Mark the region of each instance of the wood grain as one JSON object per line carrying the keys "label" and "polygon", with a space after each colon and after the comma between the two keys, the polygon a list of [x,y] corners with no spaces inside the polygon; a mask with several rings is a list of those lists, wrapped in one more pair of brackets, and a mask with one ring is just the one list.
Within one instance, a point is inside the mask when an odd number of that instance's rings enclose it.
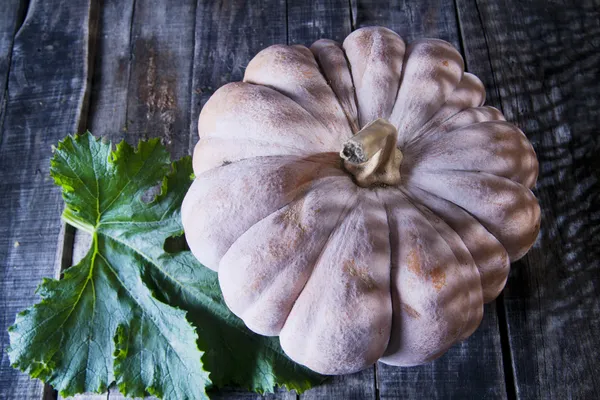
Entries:
{"label": "wood grain", "polygon": [[351,10],[347,0],[318,0],[313,2],[296,2],[292,1],[288,2],[287,11],[288,40],[289,44],[301,44],[308,47],[315,41],[322,38],[334,40],[341,43],[352,30],[351,19]]}
{"label": "wood grain", "polygon": [[43,277],[53,277],[60,266],[55,258],[61,225],[62,202],[59,190],[55,188],[49,177],[49,161],[52,145],[67,134],[81,130],[85,123],[87,80],[89,72],[90,36],[94,35],[94,17],[91,2],[87,0],[75,0],[66,8],[58,1],[32,1],[26,19],[14,39],[0,149],[0,203],[2,219],[0,226],[0,248],[1,284],[0,291],[0,341],[2,345],[0,368],[0,391],[2,398],[19,399],[39,399],[43,394],[45,385],[11,368],[5,349],[8,344],[7,327],[13,323],[16,313],[30,306],[40,298],[33,293]]}
{"label": "wood grain", "polygon": [[140,138],[161,137],[175,159],[188,153],[190,118],[191,85],[194,51],[196,12],[196,0],[186,0],[171,2],[160,0],[136,1],[132,29],[131,44],[132,48],[127,107],[127,137],[136,140]]}
{"label": "wood grain", "polygon": [[7,85],[7,81],[13,46],[13,41],[16,31],[22,22],[27,8],[26,0],[6,0],[3,5],[3,11],[0,15],[0,131],[2,128],[2,124],[5,106],[4,102]]}
{"label": "wood grain", "polygon": [[451,1],[437,0],[418,1],[402,0],[383,1],[371,0],[356,0],[352,2],[354,7],[353,14],[356,28],[367,26],[385,26],[397,32],[406,42],[410,42],[418,38],[431,37],[445,40],[453,44],[456,48],[460,49],[460,42],[458,33],[456,15],[454,5]]}
{"label": "wood grain", "polygon": [[[537,242],[525,258],[513,265],[504,297],[516,396],[522,399],[588,399],[600,397],[598,350],[600,343],[600,170],[598,127],[600,123],[600,52],[600,8],[598,2],[586,1],[575,2],[505,1],[484,2],[460,0],[458,4],[462,22],[468,25],[482,25],[489,60],[484,62],[481,68],[491,67],[500,98],[500,105],[508,120],[518,125],[532,141],[540,163],[540,174],[535,192],[542,208],[542,228]],[[481,44],[466,36],[464,49],[481,48]],[[477,61],[468,62],[475,67]]]}
{"label": "wood grain", "polygon": [[[501,343],[495,307],[493,303],[486,306],[484,318],[479,328],[470,338],[452,347],[448,353],[432,363],[421,366],[406,368],[395,367],[378,363],[377,369],[378,397],[382,399],[408,398],[412,399],[433,398],[473,398],[502,399],[507,397],[503,368]],[[359,0],[354,3],[353,14],[357,28],[364,26],[379,25],[387,27],[399,33],[406,42],[423,37],[437,37],[452,43],[457,49],[461,50],[461,40],[456,11],[453,3],[444,1],[430,1],[416,2],[404,1],[380,2]]]}

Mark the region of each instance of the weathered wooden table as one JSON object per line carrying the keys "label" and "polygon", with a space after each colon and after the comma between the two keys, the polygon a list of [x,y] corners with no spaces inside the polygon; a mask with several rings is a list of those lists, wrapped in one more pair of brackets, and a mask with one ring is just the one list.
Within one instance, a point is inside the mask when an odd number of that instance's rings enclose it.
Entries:
{"label": "weathered wooden table", "polygon": [[[71,263],[74,231],[61,225],[59,217],[63,203],[49,176],[50,146],[69,133],[90,129],[96,135],[136,142],[140,138],[162,136],[175,157],[189,153],[196,141],[196,118],[207,99],[221,84],[242,79],[246,63],[259,50],[274,43],[309,44],[322,37],[341,40],[354,29],[368,25],[382,25],[393,29],[408,41],[421,37],[439,37],[452,43],[463,52],[468,70],[478,75],[487,86],[488,103],[501,109],[506,117],[524,130],[536,149],[540,163],[540,176],[535,192],[542,206],[542,229],[536,244],[524,259],[514,264],[505,292],[497,301],[485,307],[485,318],[475,334],[432,364],[413,368],[395,368],[380,364],[355,375],[338,377],[300,396],[304,399],[449,398],[600,399],[600,21],[600,1],[437,0],[405,1],[320,0],[306,3],[294,0],[224,1],[196,0],[68,0],[3,0],[0,15],[0,340],[2,347],[0,370],[0,399],[35,399],[56,397],[52,390],[11,368],[5,351],[8,341],[7,327],[12,324],[16,313],[37,301],[34,290],[44,276],[57,276],[59,269]],[[222,390],[215,397],[247,399],[260,396],[235,390]],[[269,398],[293,399],[296,393],[279,392]]]}

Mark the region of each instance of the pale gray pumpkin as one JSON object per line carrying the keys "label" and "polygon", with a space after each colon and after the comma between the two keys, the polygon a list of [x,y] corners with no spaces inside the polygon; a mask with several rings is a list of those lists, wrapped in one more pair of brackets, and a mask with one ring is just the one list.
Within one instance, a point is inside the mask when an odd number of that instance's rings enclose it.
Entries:
{"label": "pale gray pumpkin", "polygon": [[359,29],[346,38],[342,46],[330,40],[319,40],[310,47],[274,45],[258,53],[246,68],[244,82],[228,84],[218,90],[203,107],[199,120],[199,139],[193,158],[196,178],[183,203],[182,216],[188,245],[201,263],[216,271],[227,306],[252,330],[263,335],[279,336],[283,349],[294,360],[324,374],[352,373],[377,362],[407,366],[428,362],[444,353],[451,345],[470,336],[482,320],[483,304],[494,299],[504,287],[511,262],[522,257],[533,244],[539,231],[540,209],[532,192],[539,166],[532,146],[520,129],[506,122],[498,109],[483,106],[485,94],[481,80],[465,71],[462,57],[449,43],[434,39],[419,40],[407,46],[397,34],[381,27]]}

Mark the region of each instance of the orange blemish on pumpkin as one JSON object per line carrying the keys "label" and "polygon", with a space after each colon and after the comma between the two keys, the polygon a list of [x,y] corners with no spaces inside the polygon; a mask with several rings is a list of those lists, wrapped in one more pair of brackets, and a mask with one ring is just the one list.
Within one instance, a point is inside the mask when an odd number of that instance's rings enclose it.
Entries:
{"label": "orange blemish on pumpkin", "polygon": [[421,314],[413,308],[407,304],[403,303],[402,302],[401,306],[403,310],[404,311],[411,317],[415,319],[419,319],[421,316]]}
{"label": "orange blemish on pumpkin", "polygon": [[289,206],[287,208],[279,217],[279,222],[287,224],[289,226],[297,227],[301,232],[305,234],[306,228],[302,223],[301,215],[303,206],[303,200],[295,202]]}
{"label": "orange blemish on pumpkin", "polygon": [[373,279],[368,272],[367,268],[363,267],[357,266],[355,260],[348,260],[343,263],[343,268],[351,277],[358,278],[358,282],[359,281],[364,284],[367,289],[370,290],[375,288],[375,283]]}
{"label": "orange blemish on pumpkin", "polygon": [[449,65],[449,62],[446,60],[445,60],[441,63],[446,67],[450,66]]}
{"label": "orange blemish on pumpkin", "polygon": [[442,268],[438,266],[427,272],[423,271],[421,264],[420,255],[420,249],[414,248],[409,251],[407,258],[407,266],[408,270],[419,276],[423,277],[431,280],[435,289],[439,292],[445,286],[446,282],[446,275]]}
{"label": "orange blemish on pumpkin", "polygon": [[431,270],[428,274],[432,281],[434,287],[438,292],[443,289],[446,283],[446,275],[442,268],[438,266]]}
{"label": "orange blemish on pumpkin", "polygon": [[420,261],[419,253],[417,249],[413,248],[414,249],[411,249],[408,255],[407,260],[408,269],[412,272],[418,275],[422,275],[423,273],[421,266]]}

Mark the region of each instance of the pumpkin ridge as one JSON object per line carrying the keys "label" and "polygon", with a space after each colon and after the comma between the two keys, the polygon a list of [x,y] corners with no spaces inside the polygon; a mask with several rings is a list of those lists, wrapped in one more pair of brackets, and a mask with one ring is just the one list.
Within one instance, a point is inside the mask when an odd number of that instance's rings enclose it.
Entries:
{"label": "pumpkin ridge", "polygon": [[[487,227],[483,225],[481,221],[467,210],[459,205],[447,199],[441,197],[436,194],[429,191],[417,185],[417,184],[412,183],[405,186],[405,190],[408,190],[410,194],[411,187],[424,192],[428,195],[437,199],[442,202],[447,202],[453,206],[458,208],[471,217],[489,236],[493,238],[506,254],[506,257],[508,257],[507,251],[504,246],[496,237],[493,233],[489,231]],[[483,269],[476,261],[475,264],[479,272],[480,278],[484,275]],[[469,251],[474,261],[476,260],[473,254],[464,241],[460,235],[459,236]],[[494,300],[497,296],[497,295],[493,298],[483,302],[488,303]],[[440,218],[449,225],[441,215]],[[510,268],[510,263],[507,267]],[[509,274],[507,270],[506,275]],[[482,290],[483,288],[483,281],[482,283]],[[503,279],[506,281],[506,278]]]}
{"label": "pumpkin ridge", "polygon": [[[311,274],[303,286],[290,309],[290,314],[298,299],[304,290],[304,289],[312,277],[314,269],[322,257],[323,253],[328,246],[332,237],[334,232],[338,229],[342,221],[347,217],[357,204],[359,196],[358,189],[356,189],[354,195],[348,198],[354,197],[354,201],[352,202],[352,206],[346,205],[343,210],[340,214],[333,229],[330,232],[322,247],[317,256],[312,264]],[[281,331],[285,327],[289,314],[289,312],[283,325]],[[312,334],[313,330],[311,326],[310,332],[306,333],[308,335]]]}
{"label": "pumpkin ridge", "polygon": [[[463,250],[465,250],[469,257],[469,260],[477,272],[479,292],[481,293],[480,303],[483,308],[483,290],[481,280],[481,274],[475,262],[471,253],[458,233],[444,221],[444,218],[438,215],[426,206],[411,198],[410,194],[405,192],[402,188],[398,188],[405,196],[407,200],[424,218],[429,224],[438,234],[447,245],[453,254],[457,264],[461,264],[460,259],[453,245],[448,240],[445,234],[439,230],[435,223],[431,223],[431,217],[434,216],[444,223],[446,228],[454,233],[463,246]],[[479,321],[470,332],[464,330],[476,321],[470,321],[473,317],[473,305],[477,299],[473,299],[473,295],[469,292],[469,297],[471,306],[468,311],[468,314],[460,328],[456,333],[456,334],[451,341],[459,340],[463,337],[467,337],[480,325],[483,312],[479,317]],[[432,215],[427,215],[421,208],[421,207],[427,210]]]}
{"label": "pumpkin ridge", "polygon": [[[492,109],[498,111],[494,107],[488,106],[482,106],[478,107],[469,107],[462,110],[447,118],[441,122],[436,126],[430,128],[419,135],[413,138],[410,142],[405,145],[407,149],[411,148],[418,149],[422,146],[427,146],[427,140],[432,140],[434,135],[439,134],[437,131],[444,123],[452,119],[461,113],[472,109],[476,110],[481,109]],[[445,132],[443,135],[449,135],[459,130],[464,129],[471,127],[475,125],[493,122],[504,122],[509,123],[506,121],[494,119],[483,121],[478,121],[465,125],[456,128],[450,131]]]}
{"label": "pumpkin ridge", "polygon": [[[386,219],[388,226],[388,237],[390,249],[389,266],[389,279],[390,285],[388,289],[390,293],[390,300],[393,304],[392,296],[393,284],[392,273],[393,266],[394,264],[392,259],[394,251],[392,249],[396,246],[393,246],[392,231],[392,223],[390,217],[389,206],[385,200],[381,198],[380,194],[380,190],[375,191],[377,197],[381,203],[384,210],[386,214]],[[384,351],[382,355],[386,353],[388,348],[393,328],[393,311],[390,316],[390,320],[389,324],[390,328],[390,334],[386,343]],[[414,311],[418,314],[415,309]]]}
{"label": "pumpkin ridge", "polygon": [[[465,175],[470,174],[478,174],[482,176],[490,176],[502,181],[508,182],[508,185],[516,185],[521,188],[524,195],[532,198],[535,202],[531,204],[535,209],[536,207],[538,216],[536,224],[530,234],[533,239],[527,247],[527,250],[523,249],[515,254],[514,251],[507,251],[510,257],[510,261],[512,262],[516,261],[522,257],[534,243],[538,232],[539,234],[540,220],[540,215],[539,204],[530,189],[521,183],[515,182],[510,179],[482,171],[478,172],[465,172]],[[498,236],[501,236],[500,232],[494,233],[488,228],[487,228],[483,222],[472,213],[465,209],[466,211],[491,232],[506,249],[506,246]],[[454,171],[449,171],[437,170],[434,175],[450,175]],[[417,183],[411,180],[411,182],[420,189],[430,192]],[[460,207],[460,205],[442,196],[442,198]],[[453,192],[442,188],[445,193],[451,193]],[[434,173],[427,172],[423,175],[431,175]],[[504,227],[507,225],[503,225],[498,227],[500,228]]]}
{"label": "pumpkin ridge", "polygon": [[[331,130],[320,117],[314,114],[314,111],[309,110],[305,105],[301,104],[302,100],[298,98],[292,93],[287,93],[269,84],[257,82],[253,79],[247,77],[248,71],[248,67],[247,69],[242,82],[269,88],[285,96],[297,104],[313,117],[323,128],[327,132],[331,132]],[[263,52],[266,50],[277,47],[290,51],[301,53],[299,49],[305,49],[310,55],[310,59],[314,64],[319,72],[319,76],[325,84],[324,86],[328,88],[333,98],[336,98],[335,93],[328,83],[327,80],[320,71],[319,65],[313,53],[307,47],[300,45],[273,45],[262,50],[251,59],[247,67]],[[344,115],[344,121],[349,132],[352,132],[352,128],[347,119],[342,107],[338,110]],[[303,91],[309,94],[314,100],[319,98],[306,88],[299,85]],[[334,136],[330,135],[326,137],[331,141],[333,146],[335,143]]]}
{"label": "pumpkin ridge", "polygon": [[[218,166],[211,168],[200,173],[195,177],[199,177],[206,173],[220,168],[224,168],[230,165],[240,162],[259,159],[283,157],[296,158],[296,161],[310,162],[313,163],[322,164],[328,168],[338,169],[334,164],[326,161],[317,159],[317,157],[321,156],[330,155],[332,156],[338,153],[331,151],[324,152],[300,154],[278,154],[264,155],[254,156],[237,160],[230,161]],[[341,174],[337,175],[328,175],[331,176],[338,176],[340,177],[348,175],[344,171],[340,169]]]}
{"label": "pumpkin ridge", "polygon": [[[341,220],[342,215],[346,212],[347,206],[346,205],[338,218],[337,222],[329,233],[327,239],[326,239],[322,248],[316,256],[314,261],[310,262],[311,270],[309,277],[296,297],[290,308],[290,312],[301,293],[308,280],[312,274],[312,272],[323,250],[327,245],[332,234]],[[267,285],[262,290],[258,297],[246,308],[242,311],[239,311],[239,316],[244,320],[242,316],[254,306],[254,305],[259,303],[261,299],[269,290],[276,281],[278,275],[274,274]],[[229,248],[233,247],[237,241],[241,239],[247,231],[262,221],[283,210],[284,208],[289,207],[295,202],[302,201],[306,195],[308,191],[302,193],[289,203],[272,213],[268,216],[257,222],[239,237]],[[339,178],[341,176],[327,176],[313,181],[315,184],[310,187],[311,190],[321,186],[325,186],[329,184],[331,180]],[[352,196],[351,194],[348,198],[349,200]],[[224,259],[227,252],[223,255]],[[284,319],[287,320],[287,315]],[[283,325],[285,325],[285,320]]]}
{"label": "pumpkin ridge", "polygon": [[[454,117],[458,114],[470,108],[482,108],[485,102],[486,95],[484,86],[480,79],[475,75],[465,71],[461,80],[447,99],[440,107],[428,120],[424,122],[422,126],[414,131],[410,138],[406,141],[405,146],[406,149],[417,143],[428,136],[444,123]],[[430,126],[426,126],[432,123],[437,114],[446,106],[452,107],[449,103],[454,97],[455,93],[459,90],[461,84],[465,79],[465,77],[469,77],[469,79],[475,79],[481,86],[483,100],[477,106],[469,106],[462,108],[451,114],[449,114],[436,125]],[[490,106],[486,106],[489,108],[494,108]],[[428,129],[423,130],[424,128]]]}
{"label": "pumpkin ridge", "polygon": [[[324,68],[318,57],[314,53],[311,46],[311,51],[317,64],[319,71],[327,84],[332,91],[337,102],[345,116],[347,120],[350,130],[351,136],[357,132],[361,128],[355,125],[351,116],[346,109],[342,103],[342,99],[341,99],[328,78]],[[339,43],[335,41],[331,41],[334,45],[338,47],[342,53],[348,69],[352,86],[351,88],[353,93],[356,109],[357,115],[356,117],[358,126],[358,106],[356,96],[356,92],[350,63],[343,48]],[[324,38],[319,40],[325,40]]]}
{"label": "pumpkin ridge", "polygon": [[337,177],[345,179],[350,179],[345,175],[339,174],[341,175],[331,175],[319,177],[304,183],[297,189],[297,194],[291,200],[272,212],[257,221],[250,226],[240,234],[236,240],[231,243],[223,254],[221,261],[224,256],[239,239],[249,231],[252,227],[291,204],[293,202],[303,197],[310,188],[312,188],[314,183],[326,178]]}
{"label": "pumpkin ridge", "polygon": [[[227,90],[239,90],[245,86],[254,87],[259,91],[263,90],[267,93],[272,92],[276,93],[276,95],[285,97],[288,100],[294,103],[303,114],[303,116],[309,117],[313,122],[318,124],[323,128],[324,132],[329,132],[329,129],[317,118],[308,110],[289,95],[269,85],[263,85],[244,80],[241,82],[232,82],[222,87],[227,89],[230,85],[234,87]],[[221,138],[218,136],[209,134],[205,136],[200,136],[200,128],[198,135],[202,138],[217,138],[222,140],[233,139],[242,139],[246,137],[230,138],[232,137],[225,138]],[[322,138],[315,134],[311,129],[312,136],[317,142]],[[202,116],[202,112],[205,112],[206,106],[201,110],[200,119]],[[212,98],[207,101],[207,106]],[[336,143],[331,143],[332,148]],[[286,145],[277,144],[283,147]],[[268,143],[268,138],[264,140]],[[261,93],[259,94],[263,95],[265,94]],[[245,95],[249,97],[249,94]],[[199,124],[202,120],[201,118]],[[300,148],[296,148],[301,150]]]}

